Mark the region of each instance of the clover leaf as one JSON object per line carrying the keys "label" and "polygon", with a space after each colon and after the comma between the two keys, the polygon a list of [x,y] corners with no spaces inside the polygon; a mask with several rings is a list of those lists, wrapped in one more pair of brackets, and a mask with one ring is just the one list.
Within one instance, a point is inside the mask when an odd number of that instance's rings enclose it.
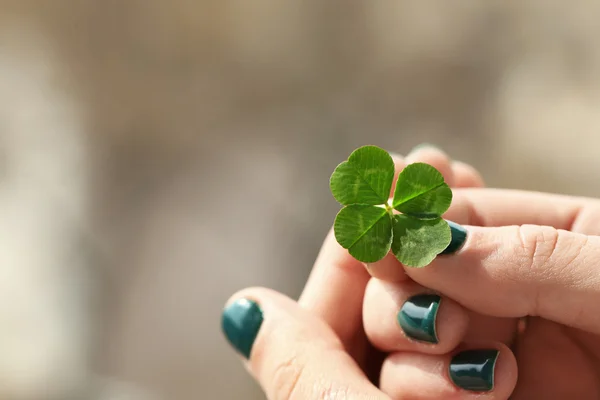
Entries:
{"label": "clover leaf", "polygon": [[354,257],[364,262],[374,262],[380,260],[389,252],[392,245],[392,219],[385,208],[368,205],[355,204],[344,207],[339,213],[334,224],[334,229],[337,241]]}
{"label": "clover leaf", "polygon": [[370,263],[380,260],[391,250],[398,260],[405,265],[413,267],[422,267],[428,264],[451,243],[451,234],[449,225],[441,216],[450,206],[452,199],[452,192],[440,172],[430,165],[423,163],[410,164],[401,171],[397,180],[393,198],[389,199],[394,175],[394,163],[390,155],[384,150],[375,146],[364,146],[354,151],[347,160],[338,165],[330,178],[330,188],[335,199],[344,206],[337,215],[334,225],[335,240],[359,261]]}
{"label": "clover leaf", "polygon": [[384,203],[388,200],[394,175],[394,163],[392,158],[386,151],[375,146],[365,146],[353,152],[347,161],[340,163],[331,176],[330,185],[334,198],[343,205],[360,204],[378,205]]}
{"label": "clover leaf", "polygon": [[392,250],[399,261],[408,266],[419,267],[425,266],[432,262],[437,255],[445,250],[451,241],[451,232],[448,224],[443,218],[429,219],[423,220],[401,214],[394,216],[393,232],[394,240],[392,246]]}
{"label": "clover leaf", "polygon": [[444,182],[443,176],[433,167],[427,164],[421,163],[416,163],[407,166],[400,174],[397,183],[393,201],[393,207],[398,211],[414,217],[426,219],[437,218],[443,214],[450,206],[452,199],[452,192],[448,185]]}

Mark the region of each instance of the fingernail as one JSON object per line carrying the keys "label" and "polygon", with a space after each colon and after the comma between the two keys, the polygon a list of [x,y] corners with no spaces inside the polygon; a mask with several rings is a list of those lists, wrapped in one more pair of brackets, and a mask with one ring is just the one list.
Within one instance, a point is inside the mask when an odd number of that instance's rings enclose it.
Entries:
{"label": "fingernail", "polygon": [[398,323],[404,332],[409,338],[420,341],[437,344],[438,340],[436,329],[436,319],[441,297],[434,294],[421,294],[409,298],[403,305],[397,316]]}
{"label": "fingernail", "polygon": [[441,149],[437,146],[433,144],[425,142],[426,143],[422,143],[414,147],[409,153],[410,154],[418,151],[424,149],[428,148],[431,149],[439,150]]}
{"label": "fingernail", "polygon": [[222,329],[227,339],[233,347],[248,359],[253,345],[263,321],[263,314],[261,309],[256,302],[246,299],[239,299],[225,308],[222,315]]}
{"label": "fingernail", "polygon": [[495,349],[488,349],[484,350],[469,350],[456,354],[452,359],[449,368],[449,374],[451,379],[455,385],[463,389],[471,391],[489,391],[493,390],[494,384],[494,375],[495,365],[499,355],[499,351]]}
{"label": "fingernail", "polygon": [[467,234],[467,230],[462,226],[451,221],[447,221],[450,227],[451,231],[451,236],[452,236],[450,244],[447,247],[440,255],[445,255],[452,254],[458,251],[462,247],[466,240]]}

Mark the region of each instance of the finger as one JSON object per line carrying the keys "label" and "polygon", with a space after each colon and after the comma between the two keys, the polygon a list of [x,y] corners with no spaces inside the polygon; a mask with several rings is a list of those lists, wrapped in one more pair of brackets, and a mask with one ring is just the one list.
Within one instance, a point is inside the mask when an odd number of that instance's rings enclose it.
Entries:
{"label": "finger", "polygon": [[485,226],[498,226],[532,224],[552,226],[558,229],[572,230],[591,220],[591,216],[600,217],[600,201],[592,199],[526,191],[499,189],[475,188],[459,188],[453,190],[452,206],[444,216],[447,219],[468,225]]}
{"label": "finger", "polygon": [[447,295],[467,308],[490,316],[507,317],[540,316],[560,323],[600,334],[600,308],[597,303],[600,296],[600,269],[596,261],[600,258],[600,237],[580,234],[545,226],[524,225],[495,228],[466,227],[466,240],[463,247],[452,255],[438,257],[430,266],[420,269],[406,268],[407,274],[422,285]]}
{"label": "finger", "polygon": [[381,389],[393,399],[424,399],[469,400],[474,399],[494,400],[507,399],[514,390],[517,379],[517,364],[514,356],[508,347],[499,343],[489,343],[471,344],[449,355],[434,355],[406,352],[399,352],[391,354],[383,364],[381,376]]}
{"label": "finger", "polygon": [[424,144],[416,147],[408,154],[405,161],[407,165],[412,163],[419,162],[429,164],[438,170],[443,176],[446,183],[450,186],[454,186],[454,181],[455,179],[451,161],[448,155],[440,149],[434,146],[428,144]]}
{"label": "finger", "polygon": [[230,343],[243,355],[249,359],[246,365],[271,400],[343,398],[370,399],[388,399],[366,377],[352,358],[348,355],[339,339],[327,324],[306,312],[290,299],[276,292],[265,289],[254,288],[245,290],[233,297],[224,311],[222,321],[223,330]]}
{"label": "finger", "polygon": [[299,305],[310,311],[313,315],[327,323],[339,338],[347,350],[358,360],[363,356],[356,351],[364,350],[365,346],[358,346],[357,342],[362,341],[366,342],[362,327],[362,301],[369,276],[362,263],[355,259],[344,249],[338,244],[331,229],[319,254],[304,290],[299,300]]}
{"label": "finger", "polygon": [[436,354],[443,354],[451,351],[462,341],[468,325],[468,316],[465,310],[453,300],[443,297],[411,281],[393,284],[372,278],[367,287],[363,309],[364,326],[367,336],[373,345],[386,352],[399,351],[409,351]]}
{"label": "finger", "polygon": [[452,161],[452,167],[454,178],[454,187],[459,188],[470,188],[483,187],[485,186],[484,181],[482,177],[476,169],[470,165],[460,161]]}

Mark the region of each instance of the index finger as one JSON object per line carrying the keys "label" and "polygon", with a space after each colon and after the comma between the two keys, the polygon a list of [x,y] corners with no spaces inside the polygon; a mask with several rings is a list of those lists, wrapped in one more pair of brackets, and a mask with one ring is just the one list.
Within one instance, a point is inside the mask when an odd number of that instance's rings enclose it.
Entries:
{"label": "index finger", "polygon": [[584,223],[583,217],[600,212],[600,201],[587,198],[517,190],[478,188],[453,189],[453,201],[449,210],[443,217],[455,221],[459,221],[463,224],[468,225],[491,227],[529,224],[551,226],[558,229],[571,230],[576,230],[579,224]]}

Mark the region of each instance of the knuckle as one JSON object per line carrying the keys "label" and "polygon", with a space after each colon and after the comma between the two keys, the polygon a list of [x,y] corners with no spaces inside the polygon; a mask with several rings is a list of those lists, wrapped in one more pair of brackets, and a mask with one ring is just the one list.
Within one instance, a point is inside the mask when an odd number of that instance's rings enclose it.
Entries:
{"label": "knuckle", "polygon": [[272,399],[277,400],[291,400],[295,398],[305,369],[305,364],[297,354],[293,354],[277,364],[273,370],[271,384]]}
{"label": "knuckle", "polygon": [[343,386],[337,387],[330,383],[323,386],[318,392],[314,398],[321,400],[339,400],[351,398],[350,390],[347,386]]}
{"label": "knuckle", "polygon": [[574,235],[551,227],[525,225],[519,228],[519,235],[521,246],[520,260],[514,279],[519,279],[528,283],[528,300],[530,315],[543,315],[550,304],[554,304],[556,300],[556,284],[578,287],[584,284],[580,281],[586,277],[586,273],[580,268],[585,263],[585,259],[589,254],[589,248],[588,237],[584,235]]}
{"label": "knuckle", "polygon": [[317,400],[330,400],[345,399],[349,398],[350,387],[336,383],[318,376],[308,376],[306,367],[307,363],[299,354],[295,354],[278,363],[273,370],[271,384],[269,399],[276,400],[299,400],[309,398]]}
{"label": "knuckle", "polygon": [[559,237],[559,231],[553,227],[526,225],[518,227],[518,234],[521,245],[521,256],[524,261],[521,265],[526,269],[522,272],[524,276],[537,277],[540,270],[545,270],[549,260],[553,258],[557,248]]}
{"label": "knuckle", "polygon": [[543,281],[549,279],[553,273],[547,266],[556,253],[559,239],[559,231],[552,227],[544,227],[528,225],[523,225],[518,228],[518,236],[520,241],[521,249],[520,260],[517,265],[515,279],[523,280],[527,283],[530,283],[526,298],[526,302],[529,315],[537,315],[541,312],[540,308],[544,303],[543,299],[545,295]]}

